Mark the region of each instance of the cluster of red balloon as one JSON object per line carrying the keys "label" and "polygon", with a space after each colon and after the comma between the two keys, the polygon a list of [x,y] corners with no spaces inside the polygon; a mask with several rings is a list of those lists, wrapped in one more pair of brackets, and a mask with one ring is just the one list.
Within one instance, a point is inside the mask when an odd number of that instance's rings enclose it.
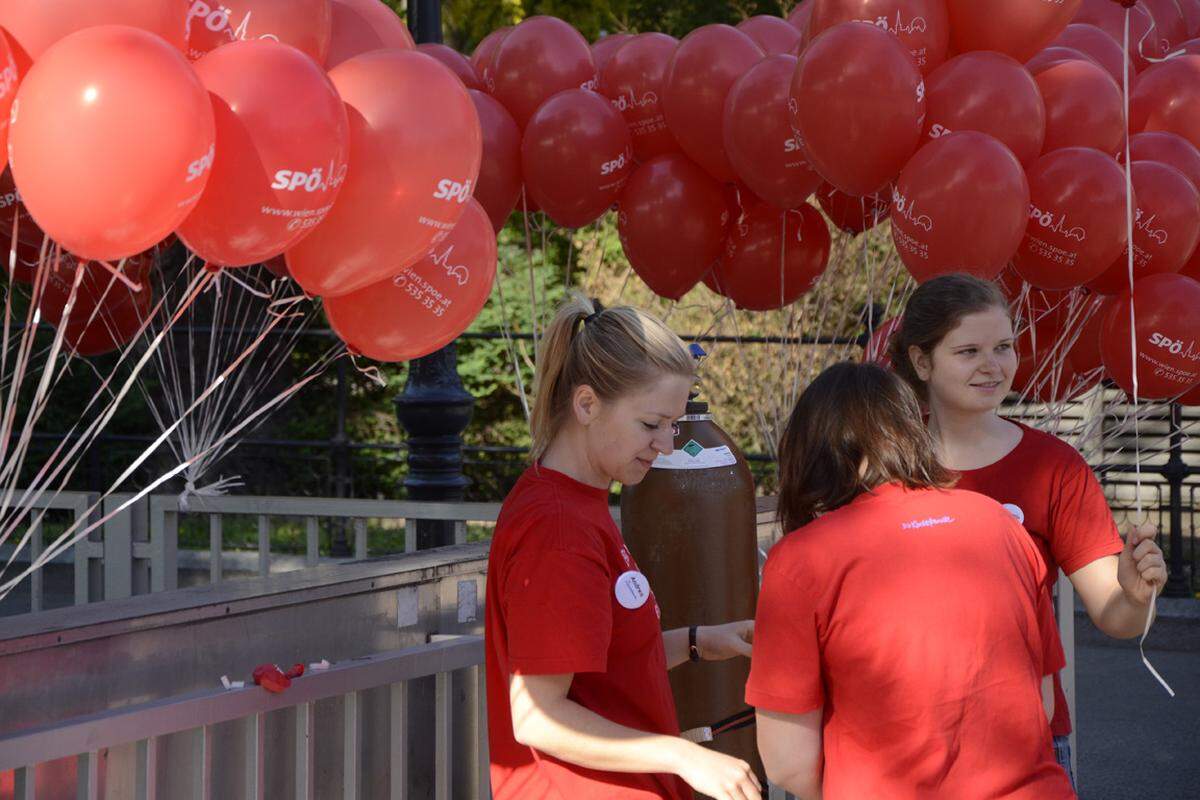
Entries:
{"label": "cluster of red balloon", "polygon": [[[235,268],[285,258],[290,275],[309,293],[337,306],[330,318],[357,321],[337,328],[354,351],[395,361],[428,353],[466,328],[485,302],[495,270],[495,236],[488,225],[481,233],[470,210],[481,157],[480,121],[454,61],[436,49],[417,52],[402,20],[379,0],[116,0],[112,2],[13,0],[0,8],[0,137],[7,137],[12,164],[1,208],[17,235],[17,280],[30,280],[42,256],[43,234],[72,256],[61,263],[114,262],[140,255],[174,234],[213,268]],[[102,293],[96,318],[124,319],[125,307],[144,309],[151,296],[132,304],[122,291]],[[48,281],[42,316],[56,322],[65,303],[53,289],[73,282],[64,267]],[[86,300],[96,279],[91,267],[77,292]],[[75,302],[70,330],[85,302]],[[130,326],[111,323],[109,329],[123,334]]]}
{"label": "cluster of red balloon", "polygon": [[[1122,3],[1111,0],[987,0],[808,0],[793,13],[804,29],[800,58],[790,88],[792,122],[806,159],[828,184],[817,195],[835,225],[854,231],[877,221],[889,195],[892,239],[905,266],[918,282],[948,271],[967,271],[995,279],[1009,263],[1040,299],[1021,336],[1026,357],[1017,384],[1042,399],[1087,387],[1075,377],[1103,365],[1112,379],[1132,393],[1136,352],[1138,396],[1150,399],[1173,398],[1200,383],[1200,317],[1181,308],[1200,297],[1200,57],[1190,54],[1200,33],[1200,0]],[[1083,294],[1118,296],[1103,312],[1063,314],[1064,307],[1080,312]],[[1130,322],[1128,217],[1133,213],[1133,328]],[[1083,369],[1068,341],[1086,349],[1097,361]],[[1123,158],[1129,129],[1131,207]],[[1129,72],[1131,117],[1126,121],[1123,85]],[[1059,373],[1051,383],[1041,379],[1051,362]],[[1126,13],[1132,24],[1128,56],[1124,38]]]}

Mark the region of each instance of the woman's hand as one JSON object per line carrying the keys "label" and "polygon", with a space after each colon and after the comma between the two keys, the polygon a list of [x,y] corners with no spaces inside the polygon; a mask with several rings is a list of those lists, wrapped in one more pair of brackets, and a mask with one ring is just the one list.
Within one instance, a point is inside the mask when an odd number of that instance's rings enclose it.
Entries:
{"label": "woman's hand", "polygon": [[754,620],[743,620],[721,625],[699,627],[697,631],[697,647],[703,660],[712,661],[726,660],[738,656],[751,657],[754,626]]}
{"label": "woman's hand", "polygon": [[1157,592],[1161,591],[1167,580],[1167,570],[1162,551],[1154,540],[1158,532],[1156,526],[1146,523],[1130,531],[1127,535],[1124,549],[1119,556],[1118,565],[1118,581],[1126,597],[1133,603],[1144,606],[1148,604]]}
{"label": "woman's hand", "polygon": [[758,800],[762,797],[760,782],[749,765],[744,761],[704,747],[689,743],[680,760],[680,766],[676,773],[696,791],[715,800]]}

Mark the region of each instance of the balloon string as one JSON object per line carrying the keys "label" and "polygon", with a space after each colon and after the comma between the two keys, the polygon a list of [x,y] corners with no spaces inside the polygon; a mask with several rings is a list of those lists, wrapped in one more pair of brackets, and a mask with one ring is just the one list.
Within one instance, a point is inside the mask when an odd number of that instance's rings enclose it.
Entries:
{"label": "balloon string", "polygon": [[[1136,516],[1139,520],[1143,517],[1142,498],[1141,451],[1139,413],[1139,392],[1136,317],[1134,298],[1134,266],[1135,262],[1133,228],[1134,209],[1133,202],[1131,149],[1129,72],[1130,66],[1130,19],[1133,9],[1125,8],[1124,33],[1123,95],[1125,132],[1125,160],[1127,235],[1127,272],[1129,289],[1130,341],[1134,414],[1135,460],[1135,500]],[[1150,631],[1156,612],[1157,591],[1153,589],[1143,629],[1139,642],[1139,650],[1143,664],[1173,699],[1175,692],[1151,663],[1145,654],[1144,643]],[[1135,526],[1128,535],[1132,537],[1139,527]]]}

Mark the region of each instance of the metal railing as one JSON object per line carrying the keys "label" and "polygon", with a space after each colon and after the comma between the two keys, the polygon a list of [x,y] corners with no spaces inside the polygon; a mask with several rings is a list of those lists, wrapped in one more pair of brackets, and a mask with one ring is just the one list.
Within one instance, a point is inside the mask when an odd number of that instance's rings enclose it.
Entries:
{"label": "metal railing", "polygon": [[[18,528],[0,552],[6,560],[20,561],[31,563],[42,555],[45,549],[45,518],[37,519],[41,512],[68,512],[67,526],[87,516],[99,497],[95,494],[78,492],[64,492],[53,495],[44,494],[20,502],[28,510],[27,527]],[[79,606],[95,599],[93,562],[103,563],[105,552],[104,543],[90,538],[79,542],[72,548],[72,556],[58,560],[74,562],[74,603]],[[40,569],[30,575],[31,602],[30,611],[41,611],[44,606],[44,575]],[[14,554],[20,540],[28,532],[28,543]],[[17,489],[14,493],[15,498],[21,498],[25,490]],[[58,515],[46,514],[51,517]]]}
{"label": "metal railing", "polygon": [[271,543],[272,520],[281,517],[301,518],[304,522],[305,534],[304,557],[306,567],[319,564],[320,521],[324,519],[350,522],[353,530],[353,558],[362,560],[370,556],[368,545],[368,520],[403,520],[405,528],[404,552],[416,552],[415,526],[418,519],[455,522],[455,544],[467,542],[467,522],[495,523],[501,504],[477,503],[427,503],[404,501],[290,497],[196,496],[188,499],[186,510],[176,495],[155,495],[148,498],[151,590],[158,592],[178,587],[179,522],[181,513],[204,514],[208,516],[210,581],[215,583],[224,579],[223,561],[225,554],[223,535],[226,517],[232,515],[252,516],[257,520],[257,571],[260,576],[270,575],[272,558]]}
{"label": "metal railing", "polygon": [[[105,796],[103,782],[133,786],[137,800],[173,797],[160,789],[167,766],[159,757],[160,742],[169,735],[187,734],[193,739],[189,758],[172,760],[173,779],[190,785],[197,800],[214,798],[214,731],[219,724],[235,723],[241,727],[244,751],[242,782],[245,798],[266,798],[266,714],[292,708],[294,715],[294,748],[286,756],[293,779],[295,797],[309,800],[317,796],[315,748],[330,736],[341,747],[342,763],[341,797],[350,800],[364,796],[363,738],[371,735],[363,724],[364,692],[388,686],[390,699],[387,716],[389,798],[411,797],[406,753],[408,681],[434,676],[435,799],[442,800],[465,796],[454,788],[452,765],[456,759],[474,759],[475,790],[487,786],[487,739],[482,704],[477,704],[470,734],[475,744],[474,752],[454,753],[451,706],[456,681],[475,681],[482,698],[484,646],[480,636],[455,636],[424,645],[336,664],[328,669],[309,672],[281,694],[271,694],[258,687],[208,690],[131,706],[0,737],[0,771],[15,770],[15,799],[36,800],[36,765],[69,757],[77,759],[77,797],[90,800]],[[315,725],[317,702],[336,698],[342,706],[341,731],[326,731]],[[103,777],[99,766],[103,752],[134,743],[137,757],[123,766],[134,774],[114,775],[115,761],[109,760]]]}

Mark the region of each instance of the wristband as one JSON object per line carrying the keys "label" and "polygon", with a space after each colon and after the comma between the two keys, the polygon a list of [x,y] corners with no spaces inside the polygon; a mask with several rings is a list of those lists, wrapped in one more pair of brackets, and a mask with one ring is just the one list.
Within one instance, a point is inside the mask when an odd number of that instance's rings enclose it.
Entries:
{"label": "wristband", "polygon": [[698,626],[693,625],[688,628],[689,643],[688,647],[689,651],[689,660],[693,662],[697,662],[701,661],[701,655],[697,643]]}

